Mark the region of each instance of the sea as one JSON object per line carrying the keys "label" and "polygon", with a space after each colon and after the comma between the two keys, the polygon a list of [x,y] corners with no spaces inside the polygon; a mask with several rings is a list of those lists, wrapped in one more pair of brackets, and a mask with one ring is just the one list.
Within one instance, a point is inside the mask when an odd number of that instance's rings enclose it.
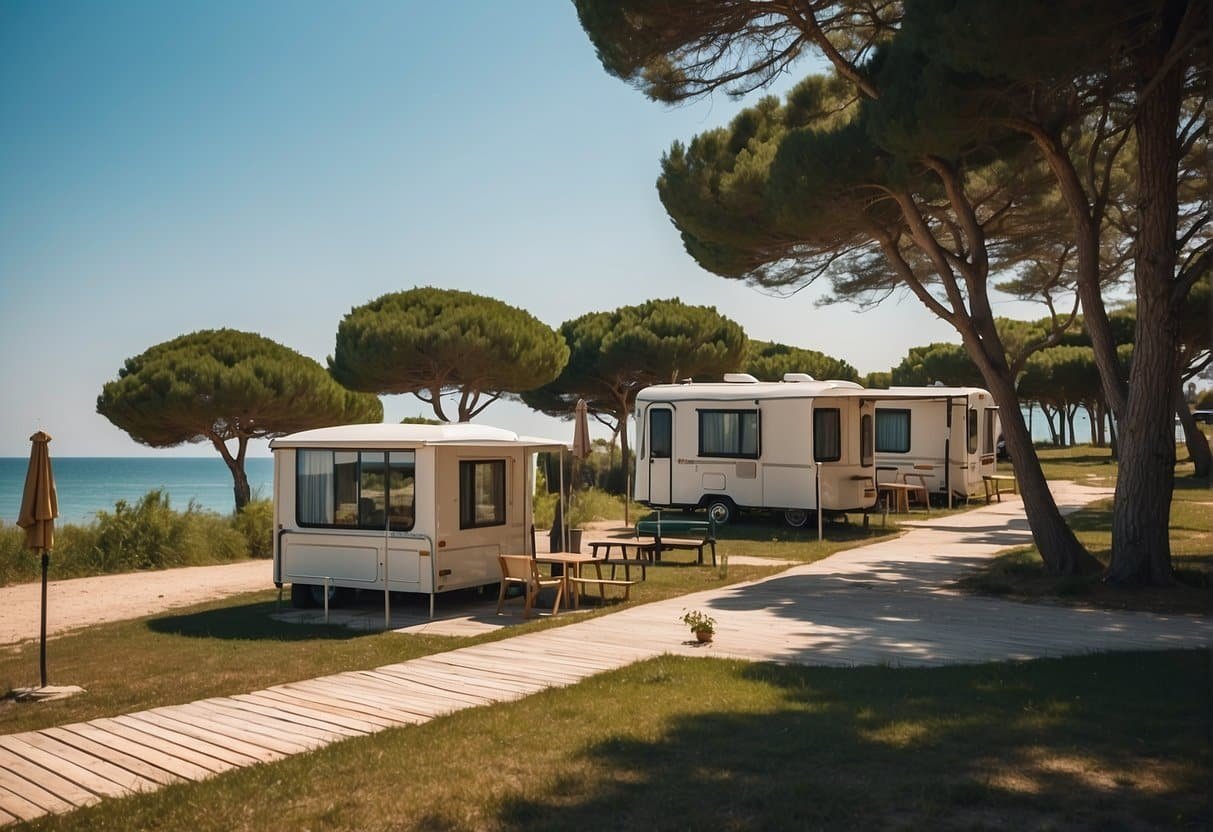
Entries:
{"label": "sea", "polygon": [[[60,516],[58,523],[90,523],[98,511],[112,511],[118,499],[133,503],[153,489],[162,489],[167,495],[173,508],[184,510],[192,502],[201,508],[227,516],[234,512],[233,478],[225,463],[218,457],[52,457],[52,468],[55,478]],[[14,525],[18,516],[29,458],[0,458],[0,525]],[[246,472],[254,499],[273,499],[273,459],[268,458],[246,458]]]}

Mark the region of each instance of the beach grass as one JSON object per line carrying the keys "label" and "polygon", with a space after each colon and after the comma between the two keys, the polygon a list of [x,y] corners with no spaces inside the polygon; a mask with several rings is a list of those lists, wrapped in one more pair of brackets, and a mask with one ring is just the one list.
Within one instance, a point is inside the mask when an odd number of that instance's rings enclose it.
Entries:
{"label": "beach grass", "polygon": [[[133,503],[118,501],[112,511],[98,512],[96,520],[88,524],[70,524],[57,528],[49,578],[54,580],[157,569],[225,563],[255,557],[271,557],[273,514],[271,501],[252,501],[242,513],[231,518],[190,505],[181,511],[172,507],[164,491],[154,490]],[[40,580],[40,557],[25,547],[23,530],[13,525],[0,528],[0,586]]]}
{"label": "beach grass", "polygon": [[210,780],[117,800],[31,824],[40,830],[337,830],[896,829],[962,830],[1199,829],[1209,820],[1211,668],[1206,650],[1168,653],[1130,653],[931,669],[794,667],[709,659],[661,657],[508,703],[469,709],[417,726],[399,728],[265,765],[229,772]]}

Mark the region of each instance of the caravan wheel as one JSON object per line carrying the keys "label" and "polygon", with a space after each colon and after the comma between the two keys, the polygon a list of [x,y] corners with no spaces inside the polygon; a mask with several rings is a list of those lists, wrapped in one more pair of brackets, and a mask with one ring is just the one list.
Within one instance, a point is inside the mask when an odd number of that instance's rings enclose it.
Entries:
{"label": "caravan wheel", "polygon": [[731,522],[735,517],[737,509],[734,503],[728,497],[712,498],[706,505],[708,517],[718,525],[725,525]]}
{"label": "caravan wheel", "polygon": [[784,512],[784,519],[786,524],[793,528],[802,528],[808,524],[810,516],[810,511],[803,509],[793,509]]}

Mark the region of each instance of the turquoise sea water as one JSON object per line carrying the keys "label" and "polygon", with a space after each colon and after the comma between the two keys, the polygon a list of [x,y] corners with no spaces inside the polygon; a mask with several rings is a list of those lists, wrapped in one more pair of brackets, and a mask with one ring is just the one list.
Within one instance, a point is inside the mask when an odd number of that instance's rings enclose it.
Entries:
{"label": "turquoise sea water", "polygon": [[[145,458],[108,458],[52,457],[52,468],[55,475],[61,523],[81,523],[91,521],[98,510],[112,510],[116,500],[135,501],[152,489],[161,488],[167,493],[174,508],[185,509],[192,500],[203,508],[227,515],[234,511],[233,481],[230,472],[220,458],[166,457]],[[0,458],[0,520],[6,525],[14,525],[20,510],[20,503],[28,462],[28,458]],[[246,460],[246,471],[254,498],[272,499],[273,460],[269,458],[251,458]]]}

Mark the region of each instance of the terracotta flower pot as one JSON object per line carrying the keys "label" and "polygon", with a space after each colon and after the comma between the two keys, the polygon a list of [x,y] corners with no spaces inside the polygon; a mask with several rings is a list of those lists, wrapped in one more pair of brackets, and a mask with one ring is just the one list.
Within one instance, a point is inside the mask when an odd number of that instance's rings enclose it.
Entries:
{"label": "terracotta flower pot", "polygon": [[695,635],[699,642],[703,643],[710,642],[713,637],[713,632],[709,630],[696,630]]}

